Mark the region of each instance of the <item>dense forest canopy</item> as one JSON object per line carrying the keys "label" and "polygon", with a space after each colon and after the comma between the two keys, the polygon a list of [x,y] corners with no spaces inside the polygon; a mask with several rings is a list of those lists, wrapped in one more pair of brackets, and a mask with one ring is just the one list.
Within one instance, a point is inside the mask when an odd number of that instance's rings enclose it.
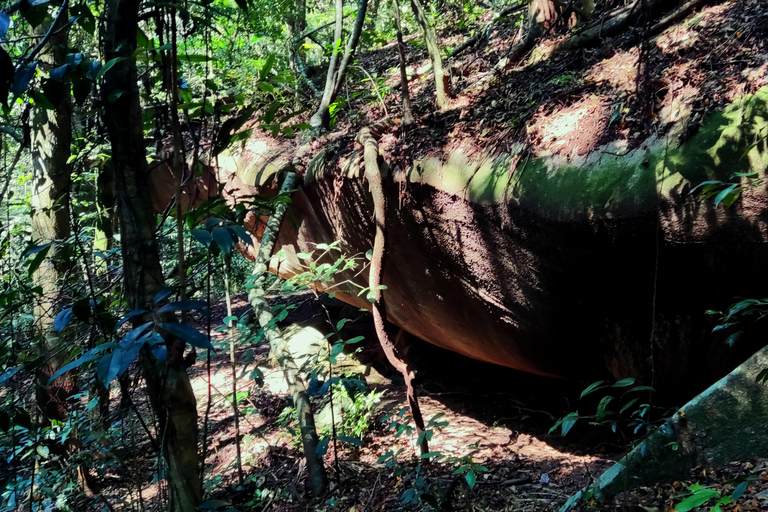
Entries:
{"label": "dense forest canopy", "polygon": [[[751,384],[767,380],[762,353],[742,362],[765,344],[767,227],[765,177],[768,166],[768,9],[762,0],[433,0],[279,1],[243,0],[20,0],[0,3],[0,497],[0,510],[555,510],[609,462],[650,434],[647,445],[681,454],[675,470],[752,455],[727,441],[709,460],[670,432],[684,432],[686,410],[697,428],[714,406],[693,400],[668,421],[671,410],[738,366],[710,395],[729,405],[732,421],[763,421],[763,403]],[[752,465],[721,486],[675,486],[660,498],[680,512],[705,505],[757,510],[762,480],[744,475]],[[607,484],[576,495],[589,505],[621,490]],[[541,439],[575,430],[582,444],[549,446]],[[524,377],[440,352],[431,344],[478,361],[537,375]],[[630,451],[625,466],[645,467],[644,452]],[[440,401],[443,395],[467,395],[470,403]],[[714,441],[722,432],[702,427]],[[752,403],[752,419],[739,407]],[[604,430],[596,438],[586,423]]]}

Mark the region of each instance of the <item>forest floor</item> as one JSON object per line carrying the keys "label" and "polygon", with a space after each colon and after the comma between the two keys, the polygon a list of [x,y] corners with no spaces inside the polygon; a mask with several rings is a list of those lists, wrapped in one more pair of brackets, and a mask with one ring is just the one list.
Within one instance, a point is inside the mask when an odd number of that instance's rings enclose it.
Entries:
{"label": "forest floor", "polygon": [[[491,10],[469,22],[465,12],[441,12],[440,44],[449,53],[470,37],[469,26],[489,33],[459,54],[447,56],[445,65],[451,77],[453,98],[447,107],[435,109],[434,90],[428,54],[417,38],[405,43],[415,124],[386,134],[380,141],[380,151],[393,168],[408,168],[415,160],[429,156],[443,157],[460,148],[467,156],[509,154],[541,156],[555,154],[572,161],[610,143],[629,151],[652,137],[663,136],[681,117],[684,122],[683,140],[695,133],[710,112],[720,110],[735,99],[768,85],[768,9],[762,0],[731,1],[706,3],[663,30],[639,26],[585,46],[567,47],[568,36],[552,31],[518,62],[505,62],[519,35],[519,16],[507,16],[493,22]],[[382,47],[357,54],[357,65],[376,78],[378,94],[359,69],[353,69],[345,94],[346,104],[332,133],[313,141],[313,154],[328,143],[341,155],[349,154],[360,127],[401,116],[397,46],[391,42]],[[609,14],[611,2],[599,3],[594,22]],[[271,138],[270,147],[289,147],[288,140]],[[314,69],[316,76],[322,76],[325,69]]]}
{"label": "forest floor", "polygon": [[[404,385],[383,364],[368,314],[325,300],[319,303],[309,291],[287,298],[293,309],[281,325],[290,338],[291,349],[299,363],[327,354],[326,335],[340,316],[353,318],[346,333],[366,336],[356,356],[342,355],[334,367],[334,375],[363,374],[373,397],[357,414],[348,399],[343,413],[337,413],[342,398],[336,396],[337,435],[342,435],[342,424],[365,424],[362,447],[332,442],[324,458],[331,483],[326,494],[315,499],[306,485],[306,472],[299,440],[293,429],[291,401],[281,372],[269,361],[267,345],[255,343],[249,349],[239,344],[236,368],[243,485],[238,482],[232,391],[233,375],[226,334],[216,332],[219,348],[211,360],[210,385],[206,359],[199,359],[190,372],[201,418],[207,418],[206,499],[220,510],[261,510],[290,511],[308,510],[371,511],[422,510],[485,511],[556,511],[568,497],[609,468],[629,445],[606,428],[577,424],[566,438],[548,432],[557,419],[576,408],[578,396],[586,384],[541,378],[470,360],[416,341],[408,353],[418,369],[418,390],[425,418],[443,422],[430,441],[430,451],[442,453],[442,459],[425,465],[415,454],[415,435],[397,435],[381,421],[387,414],[396,414],[406,406]],[[723,467],[692,468],[690,479],[632,490],[606,504],[596,504],[587,510],[616,510],[672,512],[697,483],[726,496],[747,477],[750,484],[736,505],[723,506],[722,511],[768,510],[768,460],[737,461]],[[143,467],[141,497],[143,510],[161,510],[163,491],[146,462],[137,460],[135,467]],[[328,395],[313,400],[321,437],[331,435]],[[132,508],[137,507],[138,492],[120,487],[131,485],[129,476],[108,492]],[[456,470],[470,463],[476,471],[476,484],[470,489],[465,473]],[[219,325],[226,314],[222,305],[214,310],[213,325]],[[396,464],[380,461],[382,454],[399,451]],[[234,303],[235,315],[249,310],[243,297]],[[286,299],[274,298],[273,305],[286,304]],[[137,425],[130,434],[136,444]],[[251,374],[257,364],[262,373]]]}

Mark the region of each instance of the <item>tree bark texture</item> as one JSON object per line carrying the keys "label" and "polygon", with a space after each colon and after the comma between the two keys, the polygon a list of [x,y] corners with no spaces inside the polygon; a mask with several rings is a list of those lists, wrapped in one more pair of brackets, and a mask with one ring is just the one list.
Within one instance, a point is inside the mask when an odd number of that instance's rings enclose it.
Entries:
{"label": "tree bark texture", "polygon": [[[115,179],[115,189],[120,222],[124,275],[124,292],[132,309],[146,309],[152,304],[152,298],[163,288],[164,283],[157,242],[154,235],[155,221],[151,203],[149,170],[146,162],[136,65],[132,55],[136,48],[139,2],[128,0],[109,0],[106,5],[107,30],[104,38],[106,59],[124,57],[106,74],[103,88],[106,125],[112,146],[112,157]],[[168,510],[175,512],[195,511],[202,499],[202,489],[198,469],[196,401],[183,363],[184,341],[166,335],[167,359],[163,364],[147,353],[141,354],[142,368],[146,380],[151,404],[159,420],[163,454],[167,463],[170,500]],[[110,99],[110,94],[118,90],[123,92],[119,97]]]}
{"label": "tree bark texture", "polygon": [[328,127],[330,120],[330,106],[336,99],[343,83],[344,78],[360,39],[367,9],[367,0],[358,0],[358,9],[354,26],[346,45],[343,57],[339,63],[338,49],[336,45],[340,43],[343,33],[343,0],[336,0],[335,7],[336,22],[335,20],[334,48],[328,70],[325,87],[320,105],[310,120],[311,127],[316,130]]}
{"label": "tree bark texture", "polygon": [[402,125],[406,126],[413,124],[414,120],[411,106],[407,72],[406,67],[406,57],[400,18],[400,8],[398,0],[393,0],[393,10],[397,39],[398,53],[399,57],[400,79],[403,111],[402,118]]}
{"label": "tree bark texture", "polygon": [[[269,261],[280,230],[281,223],[287,209],[287,204],[280,202],[270,217],[262,238],[253,273],[255,278],[254,287],[250,289],[248,298],[258,323],[264,331],[265,337],[269,343],[273,355],[277,360],[282,370],[291,393],[298,420],[307,466],[310,487],[316,496],[322,494],[328,485],[322,457],[317,453],[318,439],[309,397],[299,371],[285,340],[280,331],[273,323],[272,311],[266,299],[265,284]],[[296,172],[288,172],[281,188],[281,193],[287,193],[294,190],[298,182]]]}
{"label": "tree bark texture", "polygon": [[436,88],[436,103],[439,108],[443,108],[447,106],[452,95],[450,81],[450,77],[446,75],[443,66],[441,53],[433,27],[430,24],[425,10],[421,0],[411,0],[412,9],[419,24],[423,32],[426,45],[432,64]]}
{"label": "tree bark texture", "polygon": [[[33,164],[33,177],[31,198],[32,218],[32,237],[38,245],[51,244],[47,257],[33,275],[34,283],[43,290],[35,307],[35,332],[41,339],[40,350],[45,353],[54,352],[56,334],[52,330],[54,319],[63,301],[61,283],[73,266],[72,261],[60,259],[59,246],[71,236],[69,212],[69,190],[71,169],[67,162],[70,155],[72,106],[69,94],[65,94],[52,111],[38,106],[33,109],[30,138]],[[59,350],[57,354],[50,354],[37,376],[36,391],[38,405],[45,420],[57,419],[62,422],[68,409],[67,399],[74,391],[77,373],[68,373],[48,385],[48,380],[65,362],[66,354]],[[68,33],[65,29],[67,17],[64,12],[51,29],[54,33],[39,58],[40,69],[45,72],[66,62]]]}

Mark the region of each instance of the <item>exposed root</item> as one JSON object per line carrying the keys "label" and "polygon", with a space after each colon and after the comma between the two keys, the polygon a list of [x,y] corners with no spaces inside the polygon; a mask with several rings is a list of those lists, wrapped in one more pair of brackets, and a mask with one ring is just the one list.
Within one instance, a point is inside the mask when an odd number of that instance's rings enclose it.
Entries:
{"label": "exposed root", "polygon": [[[375,235],[373,251],[371,259],[369,279],[370,292],[373,297],[372,310],[375,328],[381,346],[389,362],[404,378],[407,390],[408,405],[415,424],[417,433],[421,434],[425,429],[424,419],[421,413],[416,392],[413,383],[415,373],[408,363],[398,351],[386,330],[386,310],[382,292],[380,288],[385,249],[386,209],[386,202],[383,190],[383,182],[378,163],[378,146],[376,137],[390,123],[381,123],[375,126],[362,128],[357,139],[363,146],[365,167],[364,176],[368,182],[374,205]],[[421,455],[429,452],[428,442],[426,436],[421,437],[420,450]]]}

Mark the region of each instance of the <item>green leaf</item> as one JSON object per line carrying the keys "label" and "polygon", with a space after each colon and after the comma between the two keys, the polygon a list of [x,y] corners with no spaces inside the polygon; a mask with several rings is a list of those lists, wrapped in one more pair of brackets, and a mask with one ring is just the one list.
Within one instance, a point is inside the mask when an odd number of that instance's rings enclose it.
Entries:
{"label": "green leaf", "polygon": [[43,244],[45,245],[38,246],[28,251],[25,256],[35,255],[35,257],[30,261],[29,266],[28,273],[30,277],[40,266],[45,259],[50,249],[51,244]]}
{"label": "green leaf", "polygon": [[22,369],[22,366],[18,366],[8,370],[1,375],[0,376],[0,385],[7,381],[11,378],[19,371]]}
{"label": "green leaf", "polygon": [[43,459],[47,459],[48,458],[50,454],[50,450],[48,446],[42,445],[37,445],[36,447],[36,451]]}
{"label": "green leaf", "polygon": [[620,410],[620,414],[622,414],[627,410],[633,406],[639,399],[640,398],[634,398],[625,404]]}
{"label": "green leaf", "polygon": [[258,88],[265,92],[272,93],[276,92],[274,86],[267,82],[259,82],[257,85]]}
{"label": "green leaf", "polygon": [[687,498],[675,507],[677,512],[687,512],[702,505],[711,499],[719,496],[718,492],[712,489],[703,488],[695,491],[692,495]]}
{"label": "green leaf", "polygon": [[625,378],[614,383],[612,387],[617,388],[627,387],[631,386],[635,383],[635,379],[633,378]]}
{"label": "green leaf", "polygon": [[62,332],[67,326],[70,322],[74,315],[72,308],[66,308],[57,314],[56,318],[54,320],[53,327],[54,331],[58,334]]}
{"label": "green leaf", "polygon": [[739,484],[734,490],[731,497],[734,502],[738,501],[743,495],[746,491],[749,483],[749,481],[744,481]]}
{"label": "green leaf", "polygon": [[117,57],[110,60],[103,65],[96,74],[95,81],[99,81],[112,67],[124,59],[124,57]]}
{"label": "green leaf", "polygon": [[739,184],[733,184],[728,187],[722,190],[715,198],[714,202],[716,206],[723,202],[726,197],[734,191]]}
{"label": "green leaf", "polygon": [[576,412],[571,412],[564,417],[561,426],[561,435],[565,437],[575,424],[579,418],[579,414]]}
{"label": "green leaf", "polygon": [[586,388],[582,392],[579,398],[583,398],[594,391],[606,387],[607,381],[601,380],[591,384]]}
{"label": "green leaf", "polygon": [[271,53],[267,58],[259,73],[260,80],[264,80],[268,77],[275,62],[276,57],[275,53]]}
{"label": "green leaf", "polygon": [[174,335],[193,346],[199,348],[215,350],[207,336],[201,333],[191,325],[183,323],[176,323],[170,322],[160,324],[161,328]]}
{"label": "green leaf", "polygon": [[358,438],[347,436],[338,436],[337,439],[339,441],[356,446],[361,446],[364,444],[362,440]]}
{"label": "green leaf", "polygon": [[105,344],[90,350],[74,361],[63,366],[50,377],[47,385],[49,385],[65,373],[84,364],[95,360],[99,357],[98,353],[109,347],[115,346],[112,344]]}
{"label": "green leaf", "polygon": [[129,320],[134,317],[147,313],[148,310],[138,309],[132,311],[128,313],[122,318],[120,320],[117,324],[114,329],[116,331]]}
{"label": "green leaf", "polygon": [[248,245],[253,245],[253,241],[249,234],[243,226],[238,225],[230,225],[225,228],[232,232],[235,238],[238,238]]}
{"label": "green leaf", "polygon": [[599,422],[603,420],[607,416],[612,412],[606,409],[609,403],[614,400],[613,396],[608,395],[603,397],[598,405],[595,419]]}
{"label": "green leaf", "polygon": [[207,302],[200,300],[183,300],[169,303],[159,309],[158,312],[160,314],[179,311],[200,310],[205,310],[207,307]]}
{"label": "green leaf", "polygon": [[467,483],[471,489],[473,489],[476,483],[476,479],[477,477],[475,471],[470,469],[466,474],[465,477]]}
{"label": "green leaf", "polygon": [[212,239],[211,233],[206,230],[202,229],[191,229],[191,234],[198,242],[207,247],[209,247]]}
{"label": "green leaf", "polygon": [[97,372],[96,370],[97,377],[105,387],[109,387],[109,383],[116,378],[120,370],[122,359],[122,352],[124,351],[118,349],[103,356],[97,366]]}
{"label": "green leaf", "polygon": [[320,455],[321,457],[324,456],[328,449],[329,442],[329,438],[324,438],[319,441],[316,448],[316,454]]}

